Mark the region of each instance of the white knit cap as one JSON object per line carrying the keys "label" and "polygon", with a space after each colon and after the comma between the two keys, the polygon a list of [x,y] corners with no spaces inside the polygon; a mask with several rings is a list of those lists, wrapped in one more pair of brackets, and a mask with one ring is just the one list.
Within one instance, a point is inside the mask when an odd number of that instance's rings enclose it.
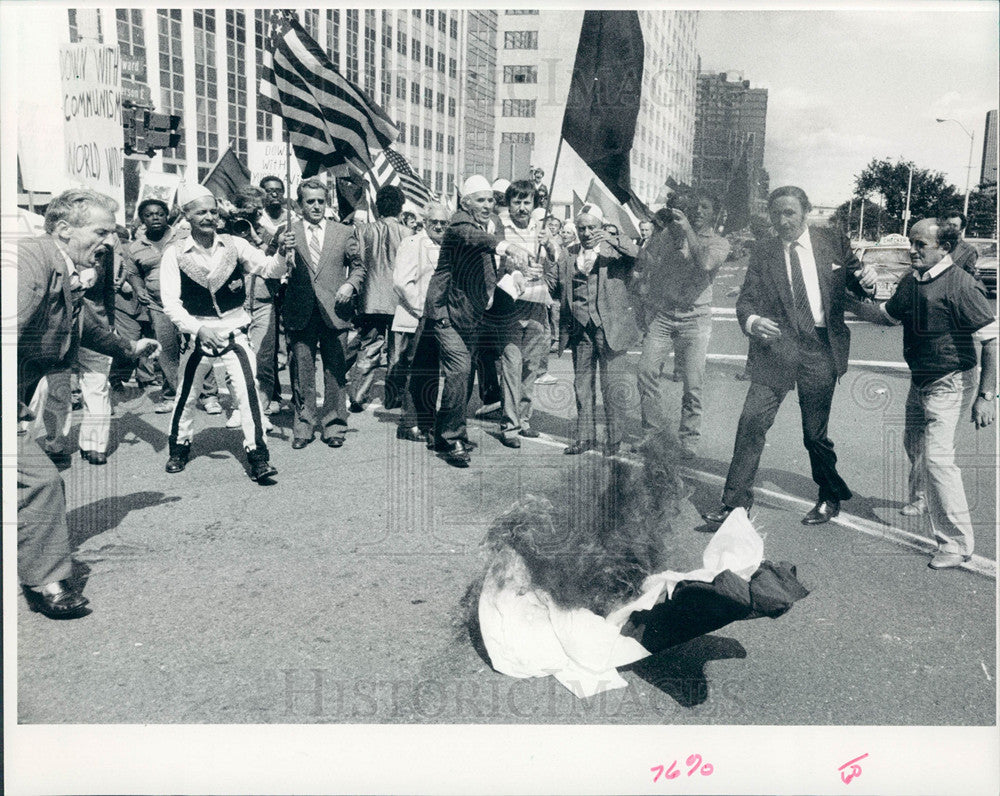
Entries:
{"label": "white knit cap", "polygon": [[177,192],[177,197],[178,205],[182,208],[195,201],[205,198],[215,198],[211,191],[206,187],[200,184],[195,183],[181,182],[178,187]]}
{"label": "white knit cap", "polygon": [[480,175],[474,175],[467,178],[463,184],[461,194],[465,196],[481,192],[488,192],[492,193],[492,188],[488,180],[484,177]]}
{"label": "white knit cap", "polygon": [[600,221],[604,222],[604,215],[600,207],[595,204],[589,203],[585,203],[575,217],[578,218],[582,215],[588,215],[596,218]]}
{"label": "white knit cap", "polygon": [[508,188],[511,184],[510,181],[503,178],[498,178],[493,182],[492,187],[493,192],[498,193],[505,193]]}

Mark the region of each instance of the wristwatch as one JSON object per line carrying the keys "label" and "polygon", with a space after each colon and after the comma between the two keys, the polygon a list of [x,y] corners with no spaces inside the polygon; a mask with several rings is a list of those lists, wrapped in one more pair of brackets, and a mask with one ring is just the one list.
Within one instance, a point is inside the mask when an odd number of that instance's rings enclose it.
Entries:
{"label": "wristwatch", "polygon": [[999,395],[995,392],[979,391],[978,397],[988,401],[994,401]]}

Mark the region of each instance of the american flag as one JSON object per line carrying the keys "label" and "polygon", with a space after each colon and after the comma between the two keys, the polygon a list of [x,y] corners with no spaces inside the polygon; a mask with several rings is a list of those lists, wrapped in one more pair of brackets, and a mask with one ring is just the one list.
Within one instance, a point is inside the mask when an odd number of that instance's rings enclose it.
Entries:
{"label": "american flag", "polygon": [[387,147],[376,155],[374,165],[365,176],[366,189],[370,208],[374,212],[376,193],[385,185],[395,185],[401,189],[408,200],[421,209],[434,200],[434,196],[401,154]]}
{"label": "american flag", "polygon": [[277,10],[272,17],[269,47],[264,50],[260,84],[259,108],[283,117],[289,140],[302,167],[303,177],[311,176],[326,168],[349,164],[362,173],[373,166],[373,153],[383,149],[398,137],[398,130],[379,105],[361,89],[343,77],[290,11]]}

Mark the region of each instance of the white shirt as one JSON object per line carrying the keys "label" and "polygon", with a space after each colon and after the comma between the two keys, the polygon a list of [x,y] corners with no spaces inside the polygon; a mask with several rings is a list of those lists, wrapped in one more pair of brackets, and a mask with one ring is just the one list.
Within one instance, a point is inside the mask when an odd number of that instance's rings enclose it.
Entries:
{"label": "white shirt", "polygon": [[[808,228],[808,226],[801,236],[794,242],[801,267],[802,274],[815,326],[825,328],[826,322],[819,285],[817,269]],[[782,242],[786,271],[786,276],[789,286],[793,286],[791,266],[790,249],[792,243]],[[762,316],[756,315],[749,315],[745,327],[747,334],[751,334],[751,330],[755,321]]]}
{"label": "white shirt", "polygon": [[238,261],[246,274],[255,274],[268,278],[279,278],[286,273],[286,259],[277,255],[269,257],[240,237],[215,235],[211,248],[207,249],[198,244],[193,235],[173,242],[164,251],[160,266],[161,297],[164,311],[181,333],[195,335],[202,326],[212,330],[230,332],[250,323],[250,317],[244,308],[240,307],[225,313],[220,317],[193,316],[183,305],[180,296],[180,270],[178,262],[178,253],[184,253],[192,257],[212,275],[225,266],[225,260],[228,247],[235,249]]}
{"label": "white shirt", "polygon": [[312,236],[318,231],[318,244],[321,251],[325,240],[325,233],[326,219],[324,218],[316,224],[303,220],[303,224],[305,229],[307,249],[311,251],[312,245]]}
{"label": "white shirt", "polygon": [[576,260],[576,267],[581,274],[589,276],[590,273],[596,261],[599,252],[596,247],[588,249],[581,248]]}

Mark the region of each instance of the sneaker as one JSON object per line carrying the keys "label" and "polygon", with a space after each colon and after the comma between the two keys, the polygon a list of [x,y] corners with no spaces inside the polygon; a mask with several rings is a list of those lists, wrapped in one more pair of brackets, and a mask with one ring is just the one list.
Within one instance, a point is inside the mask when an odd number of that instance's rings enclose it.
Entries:
{"label": "sneaker", "polygon": [[223,411],[221,404],[216,396],[209,396],[200,404],[202,409],[209,415],[217,415],[222,413]]}
{"label": "sneaker", "polygon": [[499,411],[501,407],[500,401],[496,401],[482,406],[477,409],[474,414],[477,417],[483,417],[491,414],[491,413]]}
{"label": "sneaker", "polygon": [[154,413],[161,414],[171,413],[173,409],[173,403],[165,400],[161,400],[154,403]]}
{"label": "sneaker", "polygon": [[279,413],[281,409],[280,401],[272,400],[264,407],[263,412],[266,415],[271,415]]}
{"label": "sneaker", "polygon": [[226,423],[226,428],[232,429],[239,428],[242,424],[242,419],[240,409],[233,409]]}
{"label": "sneaker", "polygon": [[558,383],[558,379],[550,373],[546,372],[537,378],[535,383],[542,385],[549,385]]}

